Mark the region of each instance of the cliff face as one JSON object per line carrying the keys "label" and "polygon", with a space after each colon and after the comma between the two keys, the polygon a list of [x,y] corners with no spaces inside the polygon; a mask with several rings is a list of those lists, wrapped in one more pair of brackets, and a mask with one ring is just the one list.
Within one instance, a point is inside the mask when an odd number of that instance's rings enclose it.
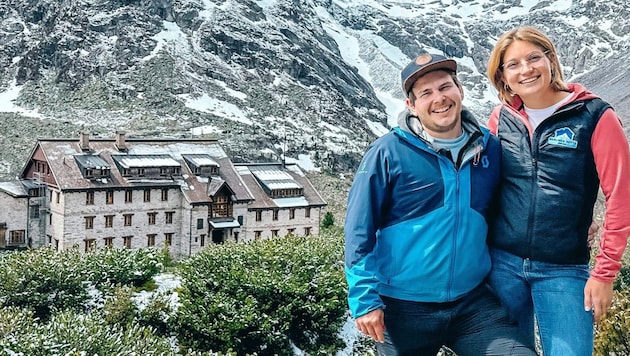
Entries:
{"label": "cliff face", "polygon": [[0,144],[0,172],[6,176],[15,174],[36,137],[76,136],[80,130],[89,130],[91,134],[111,137],[116,130],[124,129],[130,136],[187,137],[197,134],[219,137],[235,161],[266,161],[279,159],[285,150],[288,159],[311,161],[316,166],[337,171],[353,170],[368,143],[389,129],[396,112],[402,108],[399,73],[402,66],[419,53],[437,50],[460,59],[460,77],[466,87],[466,105],[483,121],[497,101],[484,76],[486,59],[499,33],[521,24],[534,24],[547,32],[555,40],[568,78],[579,75],[593,90],[611,101],[626,118],[628,96],[623,94],[630,83],[624,68],[629,56],[630,10],[625,0],[556,2],[541,1],[527,9],[518,1],[439,1],[426,2],[378,1],[368,3],[339,0],[136,0],[64,0],[0,0],[0,98],[4,107],[0,109],[1,123],[5,138]]}

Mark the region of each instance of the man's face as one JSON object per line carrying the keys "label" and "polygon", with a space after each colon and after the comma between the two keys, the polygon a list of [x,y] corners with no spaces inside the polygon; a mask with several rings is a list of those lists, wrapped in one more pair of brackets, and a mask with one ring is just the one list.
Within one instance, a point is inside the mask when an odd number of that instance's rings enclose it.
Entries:
{"label": "man's face", "polygon": [[437,70],[428,73],[419,78],[414,84],[411,90],[415,94],[416,100],[412,103],[408,97],[406,103],[410,111],[418,117],[427,133],[435,138],[449,139],[458,138],[461,134],[461,115],[463,95],[463,91],[455,82],[450,73],[441,70]]}

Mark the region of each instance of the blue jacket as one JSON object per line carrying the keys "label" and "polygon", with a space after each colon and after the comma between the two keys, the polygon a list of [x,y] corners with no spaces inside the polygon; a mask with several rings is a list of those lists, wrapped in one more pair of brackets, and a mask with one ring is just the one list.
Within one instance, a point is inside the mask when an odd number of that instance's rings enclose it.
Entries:
{"label": "blue jacket", "polygon": [[383,306],[380,295],[399,299],[422,302],[446,302],[455,300],[469,292],[481,283],[488,274],[491,265],[486,241],[487,227],[486,217],[500,174],[500,145],[498,139],[480,127],[470,113],[464,110],[462,114],[462,124],[471,137],[460,154],[456,165],[447,157],[435,151],[428,142],[409,129],[410,117],[407,113],[399,126],[372,143],[365,153],[349,193],[345,229],[345,271],[349,289],[348,294],[349,307],[355,318]]}

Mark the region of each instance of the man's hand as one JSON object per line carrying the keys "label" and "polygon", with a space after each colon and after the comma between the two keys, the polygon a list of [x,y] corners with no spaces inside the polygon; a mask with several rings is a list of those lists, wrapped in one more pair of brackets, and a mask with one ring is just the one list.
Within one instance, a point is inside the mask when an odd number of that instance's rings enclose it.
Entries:
{"label": "man's hand", "polygon": [[587,282],[584,291],[584,306],[586,311],[594,310],[594,320],[598,323],[605,314],[606,314],[612,303],[613,291],[613,282],[603,282],[590,277]]}
{"label": "man's hand", "polygon": [[384,342],[384,332],[385,328],[384,321],[384,314],[383,310],[379,308],[368,313],[360,317],[356,318],[355,322],[357,327],[359,331],[366,335],[370,337],[377,342]]}
{"label": "man's hand", "polygon": [[587,243],[589,248],[593,248],[593,247],[595,243],[596,237],[600,227],[594,219],[593,218],[591,225],[589,226],[588,233]]}

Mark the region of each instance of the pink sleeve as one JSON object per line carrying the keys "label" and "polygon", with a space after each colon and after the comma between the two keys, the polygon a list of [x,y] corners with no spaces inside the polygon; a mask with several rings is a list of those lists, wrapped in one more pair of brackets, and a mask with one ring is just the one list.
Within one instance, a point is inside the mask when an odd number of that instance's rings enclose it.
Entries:
{"label": "pink sleeve", "polygon": [[599,251],[595,259],[595,266],[591,273],[594,278],[606,282],[611,282],[616,278],[616,274],[621,268],[621,261],[630,233],[630,149],[619,118],[613,110],[609,109],[602,116],[596,127],[591,140],[592,149],[602,191],[605,197],[605,213],[602,233],[599,245]]}
{"label": "pink sleeve", "polygon": [[498,123],[501,106],[496,106],[493,110],[490,116],[488,121],[487,126],[489,130],[493,135],[497,135],[498,129]]}

